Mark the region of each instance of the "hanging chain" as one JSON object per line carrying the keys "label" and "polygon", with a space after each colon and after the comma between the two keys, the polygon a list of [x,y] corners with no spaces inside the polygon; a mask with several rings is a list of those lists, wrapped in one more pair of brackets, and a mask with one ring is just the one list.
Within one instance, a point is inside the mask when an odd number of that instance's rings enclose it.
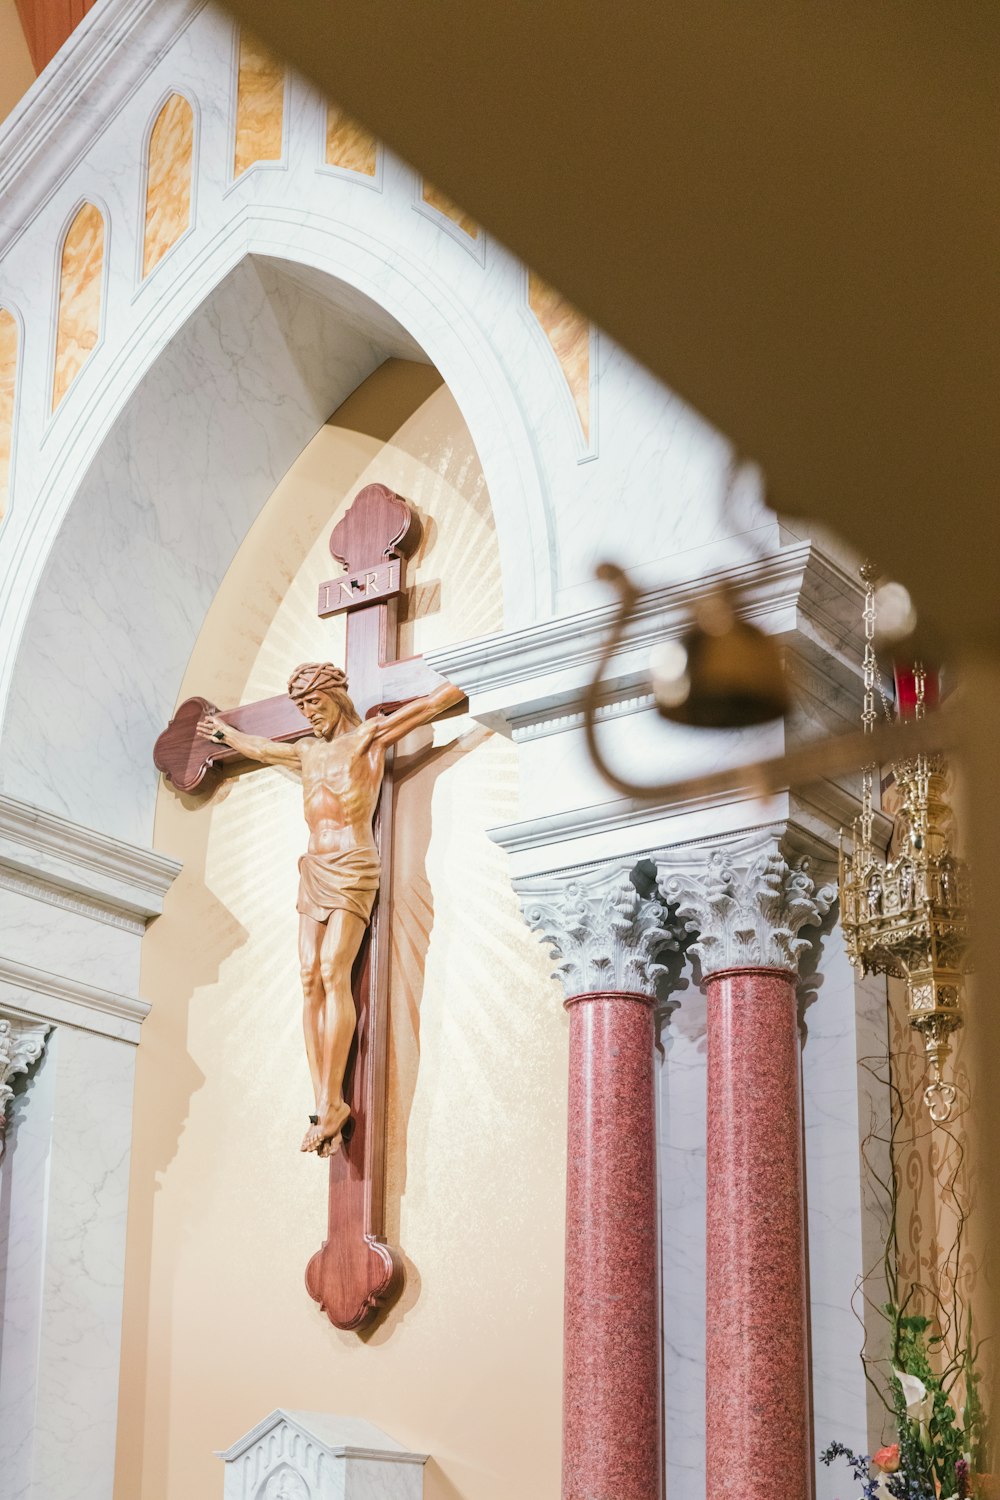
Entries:
{"label": "hanging chain", "polygon": [[[863,662],[864,695],[862,717],[863,732],[869,736],[873,731],[877,718],[875,706],[875,687],[878,675],[874,644],[876,623],[875,584],[876,569],[873,564],[867,562],[861,570],[861,576],[865,586],[865,599],[863,615],[865,639]],[[862,770],[861,842],[864,849],[871,850],[873,826],[873,791],[874,763],[868,762]]]}
{"label": "hanging chain", "polygon": [[926,669],[921,661],[915,661],[913,667],[915,696],[914,717],[918,720],[924,719],[926,715]]}

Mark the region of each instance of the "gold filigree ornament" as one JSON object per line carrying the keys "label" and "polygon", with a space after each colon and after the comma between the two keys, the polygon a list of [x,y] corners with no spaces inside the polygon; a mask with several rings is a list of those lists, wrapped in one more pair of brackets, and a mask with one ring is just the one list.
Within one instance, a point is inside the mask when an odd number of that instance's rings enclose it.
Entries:
{"label": "gold filigree ornament", "polygon": [[[931,1118],[940,1124],[950,1118],[957,1096],[956,1087],[943,1078],[943,1068],[951,1050],[951,1036],[963,1023],[964,977],[968,970],[970,883],[967,865],[954,853],[954,817],[948,799],[948,770],[943,756],[922,751],[893,763],[892,770],[900,799],[894,857],[883,859],[873,842],[873,763],[863,769],[861,816],[853,825],[852,852],[847,852],[841,835],[839,897],[849,960],[864,973],[884,973],[905,980],[909,1023],[922,1039],[931,1077],[923,1095]],[[860,573],[866,586],[863,725],[870,734],[876,722],[875,692],[880,686],[874,647],[876,616],[874,567],[867,563]],[[926,714],[926,672],[919,662],[914,666],[916,720]],[[885,716],[894,716],[883,695]]]}

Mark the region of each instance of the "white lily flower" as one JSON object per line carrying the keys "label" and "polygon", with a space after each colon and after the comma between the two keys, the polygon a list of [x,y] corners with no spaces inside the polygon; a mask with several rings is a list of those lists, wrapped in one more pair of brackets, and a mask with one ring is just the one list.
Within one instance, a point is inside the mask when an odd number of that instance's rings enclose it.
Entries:
{"label": "white lily flower", "polygon": [[926,1387],[920,1379],[907,1373],[894,1369],[893,1374],[900,1384],[906,1405],[906,1414],[909,1420],[918,1423],[923,1434],[933,1412],[933,1394],[928,1392]]}

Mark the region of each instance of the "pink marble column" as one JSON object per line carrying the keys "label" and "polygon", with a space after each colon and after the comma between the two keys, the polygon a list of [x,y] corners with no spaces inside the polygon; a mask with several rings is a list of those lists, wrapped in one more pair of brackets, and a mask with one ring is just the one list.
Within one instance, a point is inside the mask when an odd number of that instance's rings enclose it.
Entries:
{"label": "pink marble column", "polygon": [[817,891],[805,859],[789,864],[779,843],[769,834],[743,848],[731,846],[711,851],[704,873],[661,881],[661,892],[698,938],[689,951],[700,959],[706,983],[708,1026],[706,1322],[706,1500],[772,1500],[776,1494],[808,1500],[813,1491],[805,1269],[800,1057],[796,980],[800,954],[811,945],[800,929],[818,923],[836,897],[833,886]]}
{"label": "pink marble column", "polygon": [[658,1500],[660,1464],[660,1402],[653,1000],[642,993],[607,991],[574,995],[565,1002],[570,1015],[564,1378],[563,1500]]}
{"label": "pink marble column", "polygon": [[771,1500],[779,1493],[805,1500],[812,1494],[812,1460],[809,1404],[799,1040],[795,976],[788,968],[740,967],[712,972],[707,981],[708,1048],[706,1392],[707,1500]]}

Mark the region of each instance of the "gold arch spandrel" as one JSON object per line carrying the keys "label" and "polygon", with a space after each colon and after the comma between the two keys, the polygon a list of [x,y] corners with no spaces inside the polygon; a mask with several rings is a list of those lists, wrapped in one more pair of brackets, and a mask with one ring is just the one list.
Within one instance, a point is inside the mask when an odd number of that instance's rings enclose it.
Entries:
{"label": "gold arch spandrel", "polygon": [[237,178],[255,163],[280,160],[282,155],[285,78],[285,67],[252,34],[241,32],[239,47],[234,174]]}
{"label": "gold arch spandrel", "polygon": [[97,206],[89,202],[82,205],[71,224],[64,240],[60,266],[60,280],[52,406],[55,411],[96,345],[100,334],[105,238],[104,218]]}
{"label": "gold arch spandrel", "polygon": [[558,359],[577,409],[585,438],[590,441],[590,323],[565,298],[534,272],[528,272],[528,303],[544,332]]}
{"label": "gold arch spandrel", "polygon": [[191,214],[194,131],[194,113],[185,96],[175,93],[165,102],[156,119],[149,138],[142,275],[144,279],[191,224]]}
{"label": "gold arch spandrel", "polygon": [[467,213],[456,205],[445,193],[424,180],[422,190],[423,201],[453,221],[473,240],[479,239],[479,227],[476,221]]}
{"label": "gold arch spandrel", "polygon": [[18,354],[18,330],[17,321],[9,310],[0,305],[0,522],[8,507],[9,499],[14,430],[14,415]]}
{"label": "gold arch spandrel", "polygon": [[327,115],[326,152],[326,164],[368,176],[376,174],[378,143],[369,133],[335,105],[329,105]]}

